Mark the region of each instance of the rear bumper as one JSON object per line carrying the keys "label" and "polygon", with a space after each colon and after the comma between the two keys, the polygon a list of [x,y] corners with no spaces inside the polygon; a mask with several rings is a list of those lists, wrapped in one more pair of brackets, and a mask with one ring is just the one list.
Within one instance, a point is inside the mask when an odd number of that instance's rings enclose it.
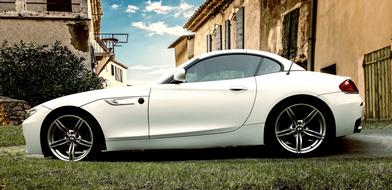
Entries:
{"label": "rear bumper", "polygon": [[335,121],[336,131],[336,137],[344,136],[353,134],[355,132],[359,132],[361,128],[361,119],[363,115],[364,104],[362,99],[359,94],[346,94],[342,92],[326,94],[319,96],[319,98],[326,102],[330,107],[330,108],[333,113]]}
{"label": "rear bumper", "polygon": [[354,132],[355,133],[360,133],[362,129],[362,124],[361,126],[362,119],[360,118],[361,119],[357,119],[355,123]]}

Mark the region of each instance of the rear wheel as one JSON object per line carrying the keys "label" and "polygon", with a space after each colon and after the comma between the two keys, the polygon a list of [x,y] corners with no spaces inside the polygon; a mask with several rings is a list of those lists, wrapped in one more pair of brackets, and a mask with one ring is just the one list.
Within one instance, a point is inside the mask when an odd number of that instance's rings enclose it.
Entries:
{"label": "rear wheel", "polygon": [[279,152],[284,152],[295,156],[307,155],[319,152],[322,148],[322,147],[326,145],[330,135],[331,131],[329,123],[331,123],[326,112],[322,106],[318,106],[314,103],[304,101],[302,102],[294,102],[279,106],[274,113],[271,119],[268,123],[269,134],[270,143],[274,148],[279,150]]}
{"label": "rear wheel", "polygon": [[89,119],[89,118],[73,114],[65,114],[54,117],[54,118],[50,124],[46,134],[46,143],[53,157],[61,160],[70,161],[79,161],[85,159],[91,158],[93,154],[97,153],[97,136],[95,133],[93,123]]}

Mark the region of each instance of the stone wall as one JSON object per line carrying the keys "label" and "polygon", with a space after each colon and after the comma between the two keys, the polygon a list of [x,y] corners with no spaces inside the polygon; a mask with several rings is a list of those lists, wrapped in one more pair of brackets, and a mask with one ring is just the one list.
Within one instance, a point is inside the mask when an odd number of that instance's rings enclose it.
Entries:
{"label": "stone wall", "polygon": [[0,95],[0,126],[3,125],[18,125],[22,124],[23,120],[24,120],[27,112],[25,111],[30,109],[31,107],[25,101],[12,99],[5,97],[1,97]]}

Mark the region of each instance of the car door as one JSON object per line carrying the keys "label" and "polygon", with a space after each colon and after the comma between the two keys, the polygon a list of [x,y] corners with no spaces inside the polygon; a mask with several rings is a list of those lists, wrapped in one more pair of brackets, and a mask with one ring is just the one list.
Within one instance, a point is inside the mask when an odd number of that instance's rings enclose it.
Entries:
{"label": "car door", "polygon": [[200,61],[186,69],[186,82],[178,84],[162,84],[151,87],[149,110],[149,132],[150,138],[162,138],[188,136],[202,135],[229,132],[237,129],[243,125],[247,119],[252,109],[255,100],[256,92],[256,82],[254,76],[260,64],[261,58],[257,56],[240,54],[230,54],[206,58]]}

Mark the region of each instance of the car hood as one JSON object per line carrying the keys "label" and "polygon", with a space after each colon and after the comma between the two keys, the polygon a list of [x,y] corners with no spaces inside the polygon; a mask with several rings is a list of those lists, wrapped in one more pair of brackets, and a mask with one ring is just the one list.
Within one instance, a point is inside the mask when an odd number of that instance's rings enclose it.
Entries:
{"label": "car hood", "polygon": [[98,100],[113,98],[128,97],[132,97],[136,96],[145,97],[149,96],[151,86],[134,86],[130,87],[113,88],[98,90],[91,91],[80,93],[70,95],[51,100],[40,105],[53,110],[59,107],[68,106],[82,107],[82,106]]}

